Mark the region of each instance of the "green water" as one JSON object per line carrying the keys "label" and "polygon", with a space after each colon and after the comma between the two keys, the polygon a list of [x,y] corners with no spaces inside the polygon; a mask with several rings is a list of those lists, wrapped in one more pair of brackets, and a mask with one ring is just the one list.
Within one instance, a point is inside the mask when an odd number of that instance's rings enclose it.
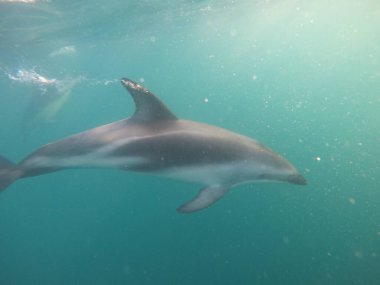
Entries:
{"label": "green water", "polygon": [[[0,1],[0,153],[16,162],[44,144],[93,127],[130,116],[134,110],[133,101],[117,80],[125,76],[140,82],[160,97],[178,117],[217,125],[257,139],[283,155],[296,166],[310,183],[305,187],[276,183],[243,185],[234,188],[224,198],[209,209],[189,215],[178,214],[175,209],[197,193],[200,186],[141,174],[107,170],[70,170],[18,181],[0,195],[0,285],[39,284],[179,284],[380,284],[380,4],[377,0],[307,1],[286,0],[282,1],[98,1],[38,1],[29,4]],[[34,104],[42,91],[33,84],[16,80],[19,70],[33,71],[47,78],[73,83],[69,98],[54,108],[48,104],[49,116]]]}

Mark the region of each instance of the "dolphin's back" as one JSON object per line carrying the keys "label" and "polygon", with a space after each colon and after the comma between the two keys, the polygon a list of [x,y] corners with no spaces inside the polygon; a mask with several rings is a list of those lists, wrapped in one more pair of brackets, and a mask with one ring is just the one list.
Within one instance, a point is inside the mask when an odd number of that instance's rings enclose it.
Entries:
{"label": "dolphin's back", "polygon": [[214,127],[198,123],[180,120],[178,120],[163,128],[159,126],[153,132],[149,130],[149,134],[133,137],[128,143],[121,145],[112,152],[112,155],[119,157],[124,157],[136,156],[144,158],[145,163],[130,166],[127,170],[144,171],[153,171],[176,167],[201,165],[208,164],[216,164],[238,160],[245,159],[249,153],[255,147],[259,148],[259,144],[254,145],[254,141]]}

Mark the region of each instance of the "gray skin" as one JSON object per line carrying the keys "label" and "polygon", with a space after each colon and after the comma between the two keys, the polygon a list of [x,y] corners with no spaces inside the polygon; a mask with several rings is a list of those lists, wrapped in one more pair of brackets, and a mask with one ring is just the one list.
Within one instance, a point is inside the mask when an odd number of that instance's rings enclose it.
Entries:
{"label": "gray skin", "polygon": [[285,182],[302,185],[307,183],[305,179],[286,159],[255,140],[214,126],[178,119],[156,96],[140,85],[125,78],[120,81],[133,97],[136,107],[134,115],[130,118],[92,129],[46,145],[37,150],[16,165],[0,156],[0,191],[18,179],[71,168],[87,168],[91,167],[114,168],[129,171],[143,172],[206,185],[194,199],[178,208],[179,212],[187,213],[204,209],[219,200],[232,186],[249,182],[266,181]]}

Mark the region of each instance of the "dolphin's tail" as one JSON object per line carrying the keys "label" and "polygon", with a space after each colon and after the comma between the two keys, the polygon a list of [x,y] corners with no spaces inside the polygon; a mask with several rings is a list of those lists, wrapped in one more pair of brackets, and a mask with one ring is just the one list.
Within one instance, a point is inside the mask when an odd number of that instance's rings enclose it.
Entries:
{"label": "dolphin's tail", "polygon": [[16,172],[15,165],[4,157],[0,156],[0,192],[4,190],[11,184],[17,180],[20,177],[17,170]]}

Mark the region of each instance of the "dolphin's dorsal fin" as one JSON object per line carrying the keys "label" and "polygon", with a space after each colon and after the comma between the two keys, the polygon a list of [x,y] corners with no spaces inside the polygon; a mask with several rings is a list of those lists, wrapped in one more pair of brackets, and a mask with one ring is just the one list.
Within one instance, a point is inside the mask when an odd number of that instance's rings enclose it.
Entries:
{"label": "dolphin's dorsal fin", "polygon": [[163,121],[176,120],[177,118],[155,95],[148,90],[142,86],[126,78],[124,78],[120,81],[132,96],[136,106],[136,110],[133,116],[129,119],[137,123],[143,123],[155,121]]}

